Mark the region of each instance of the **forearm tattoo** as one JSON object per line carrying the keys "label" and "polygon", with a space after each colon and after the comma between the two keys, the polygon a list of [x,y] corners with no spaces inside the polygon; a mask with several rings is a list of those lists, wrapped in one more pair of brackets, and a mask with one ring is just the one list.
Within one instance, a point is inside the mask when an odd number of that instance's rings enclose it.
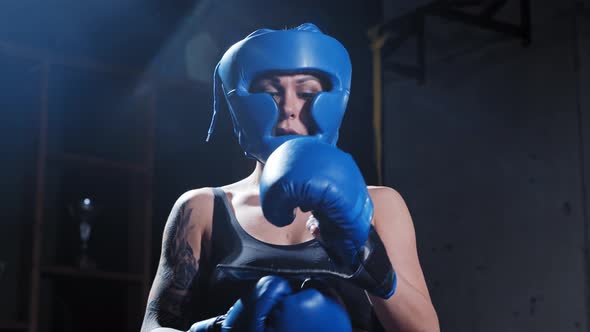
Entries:
{"label": "forearm tattoo", "polygon": [[164,327],[169,327],[184,328],[187,324],[185,315],[186,305],[190,297],[190,289],[198,271],[198,261],[194,255],[193,250],[188,241],[189,234],[192,229],[189,224],[192,209],[181,206],[180,209],[169,223],[168,229],[166,231],[166,239],[163,248],[163,261],[160,266],[158,279],[162,282],[158,294],[149,304],[148,309],[160,325]]}

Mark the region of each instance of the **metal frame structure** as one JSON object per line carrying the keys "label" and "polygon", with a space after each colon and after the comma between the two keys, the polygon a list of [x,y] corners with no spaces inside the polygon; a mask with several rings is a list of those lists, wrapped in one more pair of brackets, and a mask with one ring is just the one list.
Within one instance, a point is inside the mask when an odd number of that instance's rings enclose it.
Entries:
{"label": "metal frame structure", "polygon": [[[427,17],[439,17],[450,21],[462,23],[471,26],[500,33],[513,38],[520,39],[523,46],[528,46],[531,41],[530,0],[520,0],[520,22],[517,24],[499,21],[495,15],[507,4],[508,0],[435,0],[406,14],[370,28],[368,32],[373,62],[373,123],[375,135],[375,155],[378,179],[379,184],[383,184],[383,149],[382,132],[383,72],[391,72],[409,78],[414,79],[421,84],[425,82],[426,73],[425,48],[425,21]],[[416,38],[416,64],[407,65],[383,60],[402,47],[409,38]],[[475,14],[469,13],[463,9],[468,7],[479,9],[479,13]]]}

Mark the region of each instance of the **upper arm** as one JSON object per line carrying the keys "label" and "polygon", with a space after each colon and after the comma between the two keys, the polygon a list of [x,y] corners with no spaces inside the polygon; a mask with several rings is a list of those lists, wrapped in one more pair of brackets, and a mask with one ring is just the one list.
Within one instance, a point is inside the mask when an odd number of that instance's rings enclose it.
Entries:
{"label": "upper arm", "polygon": [[397,274],[404,277],[415,288],[428,299],[430,298],[425,280],[418,256],[414,226],[408,209],[401,195],[396,191],[388,187],[372,187],[369,191],[374,204],[374,215],[373,224],[385,247],[389,258]]}
{"label": "upper arm", "polygon": [[191,288],[196,280],[200,261],[203,241],[209,235],[213,206],[213,196],[211,191],[207,189],[200,189],[185,193],[175,203],[168,218],[163,234],[161,254],[157,272],[150,291],[146,313],[141,331],[149,331],[154,328],[162,326],[167,327],[185,328],[188,323],[186,319],[186,306],[191,296]]}

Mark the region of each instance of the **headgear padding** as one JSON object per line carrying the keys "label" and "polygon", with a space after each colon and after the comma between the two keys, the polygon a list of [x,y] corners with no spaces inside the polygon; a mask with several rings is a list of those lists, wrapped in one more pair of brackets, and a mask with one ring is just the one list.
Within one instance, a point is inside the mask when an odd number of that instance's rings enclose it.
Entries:
{"label": "headgear padding", "polygon": [[311,134],[320,140],[333,145],[337,142],[339,129],[349,96],[351,80],[351,62],[347,51],[342,44],[335,39],[321,32],[314,24],[306,23],[289,30],[277,30],[263,29],[257,30],[229,48],[217,65],[214,74],[214,111],[207,141],[213,132],[221,95],[225,96],[232,120],[235,134],[246,155],[265,163],[269,155],[280,145],[286,141],[298,137],[293,135],[273,136],[273,130],[279,120],[279,109],[272,96],[266,93],[249,93],[250,85],[257,78],[266,73],[275,72],[284,74],[317,73],[327,78],[331,84],[331,90],[317,93],[311,102],[311,115],[318,129]]}

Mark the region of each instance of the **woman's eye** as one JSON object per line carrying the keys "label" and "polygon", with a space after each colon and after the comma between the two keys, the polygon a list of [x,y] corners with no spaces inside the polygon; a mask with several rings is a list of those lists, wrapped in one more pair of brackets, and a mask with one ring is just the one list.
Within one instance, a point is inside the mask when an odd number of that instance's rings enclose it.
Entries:
{"label": "woman's eye", "polygon": [[299,95],[302,98],[308,99],[312,99],[318,92],[300,92]]}

